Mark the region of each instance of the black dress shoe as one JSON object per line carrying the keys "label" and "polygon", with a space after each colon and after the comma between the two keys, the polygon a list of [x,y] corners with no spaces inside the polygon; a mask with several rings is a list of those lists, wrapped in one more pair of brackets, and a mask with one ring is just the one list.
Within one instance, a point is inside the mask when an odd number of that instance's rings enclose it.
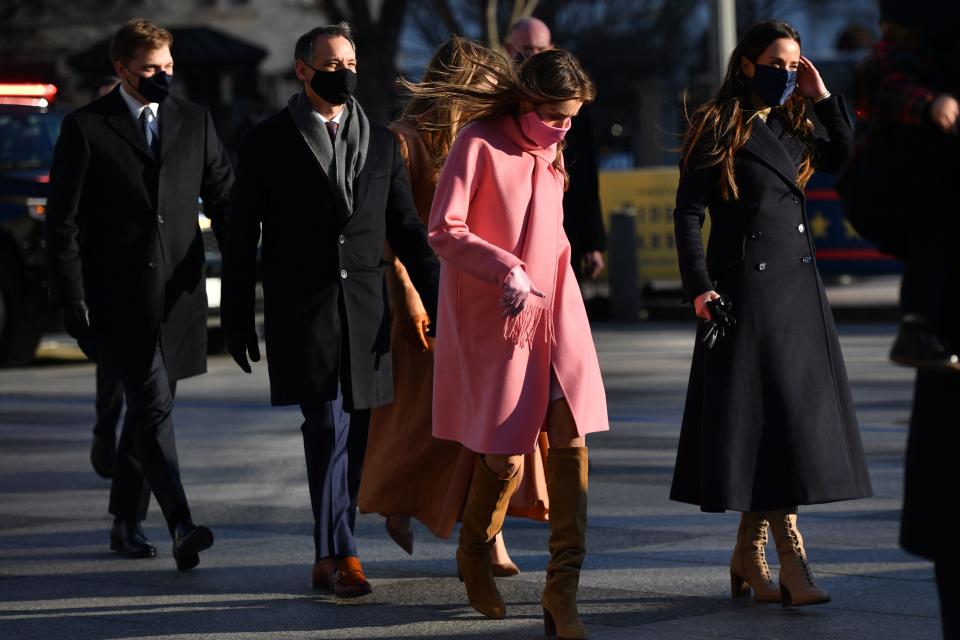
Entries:
{"label": "black dress shoe", "polygon": [[110,535],[110,547],[112,551],[122,554],[129,558],[148,558],[156,556],[156,549],[146,537],[139,522],[128,522],[118,519],[114,523]]}
{"label": "black dress shoe", "polygon": [[890,357],[891,361],[900,365],[922,369],[945,371],[960,371],[960,357],[947,346],[937,333],[931,330],[927,324],[921,320],[914,320],[901,322],[897,337],[891,350]]}
{"label": "black dress shoe", "polygon": [[94,433],[90,456],[91,463],[96,473],[103,478],[109,479],[113,478],[116,458],[116,448],[115,435],[102,435]]}
{"label": "black dress shoe", "polygon": [[212,546],[214,538],[210,529],[204,526],[196,526],[189,521],[176,526],[174,534],[173,554],[178,571],[186,571],[192,569],[199,564],[199,552],[206,550]]}

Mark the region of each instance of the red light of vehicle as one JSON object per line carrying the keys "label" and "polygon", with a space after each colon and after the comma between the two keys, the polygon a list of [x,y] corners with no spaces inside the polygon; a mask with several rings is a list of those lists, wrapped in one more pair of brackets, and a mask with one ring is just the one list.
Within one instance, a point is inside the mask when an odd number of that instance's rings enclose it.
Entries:
{"label": "red light of vehicle", "polygon": [[0,83],[0,96],[16,97],[23,98],[32,98],[36,99],[41,98],[51,101],[58,91],[57,86],[52,84],[32,83]]}

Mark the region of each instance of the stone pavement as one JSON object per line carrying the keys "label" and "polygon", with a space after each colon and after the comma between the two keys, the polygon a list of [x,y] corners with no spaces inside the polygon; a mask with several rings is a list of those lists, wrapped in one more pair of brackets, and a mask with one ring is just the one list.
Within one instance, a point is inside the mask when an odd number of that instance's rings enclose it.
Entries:
{"label": "stone pavement", "polygon": [[[244,376],[227,357],[212,358],[208,375],[180,384],[175,420],[184,481],[197,521],[212,526],[218,539],[195,572],[176,573],[165,531],[154,504],[146,529],[162,553],[157,559],[132,561],[114,557],[108,550],[107,482],[94,476],[87,457],[93,413],[93,370],[90,364],[51,362],[25,369],[0,371],[0,639],[187,638],[243,639],[306,638],[542,638],[539,598],[546,555],[547,526],[508,518],[504,536],[522,575],[498,581],[510,608],[506,621],[488,621],[472,611],[455,576],[453,540],[436,540],[418,525],[414,556],[407,556],[387,538],[379,515],[360,516],[358,530],[361,554],[375,593],[355,601],[340,601],[311,591],[312,528],[297,410],[267,406],[266,369],[262,362],[253,376]],[[897,543],[903,460],[912,373],[886,363],[893,325],[842,325],[841,332],[876,495],[868,500],[804,508],[799,518],[818,581],[834,595],[831,605],[792,610],[730,599],[727,567],[736,530],[737,514],[707,514],[667,499],[693,339],[692,324],[595,327],[595,334],[608,392],[613,431],[592,437],[589,551],[582,582],[581,611],[593,638],[680,640],[697,638],[876,639],[939,638],[938,606],[930,565],[899,550]]]}

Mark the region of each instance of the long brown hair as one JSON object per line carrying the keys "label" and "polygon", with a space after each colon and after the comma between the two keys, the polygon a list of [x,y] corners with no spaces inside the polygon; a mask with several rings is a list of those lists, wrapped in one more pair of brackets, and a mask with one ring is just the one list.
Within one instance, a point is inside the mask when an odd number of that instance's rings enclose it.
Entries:
{"label": "long brown hair", "polygon": [[[464,126],[476,120],[491,119],[510,113],[517,114],[523,102],[536,106],[574,99],[592,103],[595,96],[594,84],[573,55],[567,51],[556,49],[548,50],[527,58],[517,70],[504,55],[479,53],[471,48],[462,48],[460,52],[464,57],[464,65],[473,66],[470,74],[447,72],[437,79],[432,78],[416,84],[401,80],[401,84],[412,96],[411,103],[427,104],[434,102],[459,113],[455,134]],[[428,121],[419,117],[418,124],[422,130],[443,130],[449,123]],[[562,149],[553,165],[559,171],[563,172]],[[438,164],[444,161],[449,146],[437,157]]]}
{"label": "long brown hair", "polygon": [[[401,85],[408,89],[431,83],[445,83],[461,86],[470,86],[488,81],[489,69],[506,64],[503,55],[466,38],[453,36],[437,49],[428,65],[420,85],[414,85],[401,78]],[[447,155],[455,137],[464,122],[473,118],[468,103],[448,97],[432,97],[412,90],[412,96],[401,113],[401,120],[411,121],[420,134],[439,167]]]}
{"label": "long brown hair", "polygon": [[[750,100],[751,91],[749,80],[742,70],[742,57],[755,62],[771,43],[782,38],[789,38],[800,44],[800,35],[791,25],[780,21],[763,21],[750,28],[731,54],[724,81],[715,95],[689,115],[683,105],[688,127],[683,138],[681,168],[682,172],[717,167],[718,175],[717,184],[724,200],[738,199],[739,192],[734,173],[734,156],[748,140],[754,120]],[[777,107],[777,111],[783,118],[789,131],[808,145],[796,179],[798,186],[804,188],[814,171],[812,161],[812,140],[813,124],[806,116],[806,100],[796,90],[782,107]]]}

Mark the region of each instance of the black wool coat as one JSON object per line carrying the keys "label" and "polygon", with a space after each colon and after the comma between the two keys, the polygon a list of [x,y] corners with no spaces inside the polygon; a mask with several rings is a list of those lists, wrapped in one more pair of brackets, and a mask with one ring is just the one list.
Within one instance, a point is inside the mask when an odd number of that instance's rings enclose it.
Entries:
{"label": "black wool coat", "polygon": [[569,178],[569,187],[563,198],[563,227],[571,245],[571,261],[578,279],[581,274],[581,264],[584,254],[594,251],[604,251],[606,247],[606,238],[599,195],[599,183],[595,147],[594,128],[589,105],[584,105],[565,138],[566,144],[563,153],[566,168]]}
{"label": "black wool coat", "polygon": [[393,401],[392,368],[389,350],[390,316],[386,301],[384,248],[386,240],[407,269],[431,319],[435,319],[439,263],[427,241],[426,230],[417,213],[396,137],[386,128],[371,121],[369,147],[365,163],[354,184],[354,210],[344,221],[338,218],[334,187],[307,145],[287,108],[248,131],[241,144],[224,267],[223,320],[226,330],[253,331],[257,245],[262,236],[261,252],[266,350],[273,405],[283,405],[334,400],[340,381],[347,409],[366,409]]}
{"label": "black wool coat", "polygon": [[206,262],[198,216],[200,196],[218,239],[225,236],[233,172],[206,108],[170,96],[159,106],[160,159],[155,158],[117,89],[65,117],[52,161],[45,230],[51,294],[56,303],[87,300],[98,349],[105,349],[127,377],[145,375],[159,341],[168,377],[173,381],[206,372],[207,333]]}
{"label": "black wool coat", "polygon": [[[804,192],[795,182],[807,145],[787,131],[775,111],[766,120],[754,119],[749,140],[734,158],[739,199],[726,201],[720,197],[714,170],[686,171],[681,177],[674,216],[676,237],[685,297],[690,300],[711,289],[730,297],[738,326],[709,350],[700,343],[703,325],[698,329],[671,494],[673,500],[697,504],[705,511],[761,511],[871,496],[872,492],[842,356],[831,312],[816,265],[814,244],[808,229]],[[852,128],[841,96],[830,97],[813,107],[829,138],[815,138],[814,161],[817,169],[835,173],[845,161],[852,145]],[[701,233],[706,208],[713,222],[708,252],[705,257]]]}

